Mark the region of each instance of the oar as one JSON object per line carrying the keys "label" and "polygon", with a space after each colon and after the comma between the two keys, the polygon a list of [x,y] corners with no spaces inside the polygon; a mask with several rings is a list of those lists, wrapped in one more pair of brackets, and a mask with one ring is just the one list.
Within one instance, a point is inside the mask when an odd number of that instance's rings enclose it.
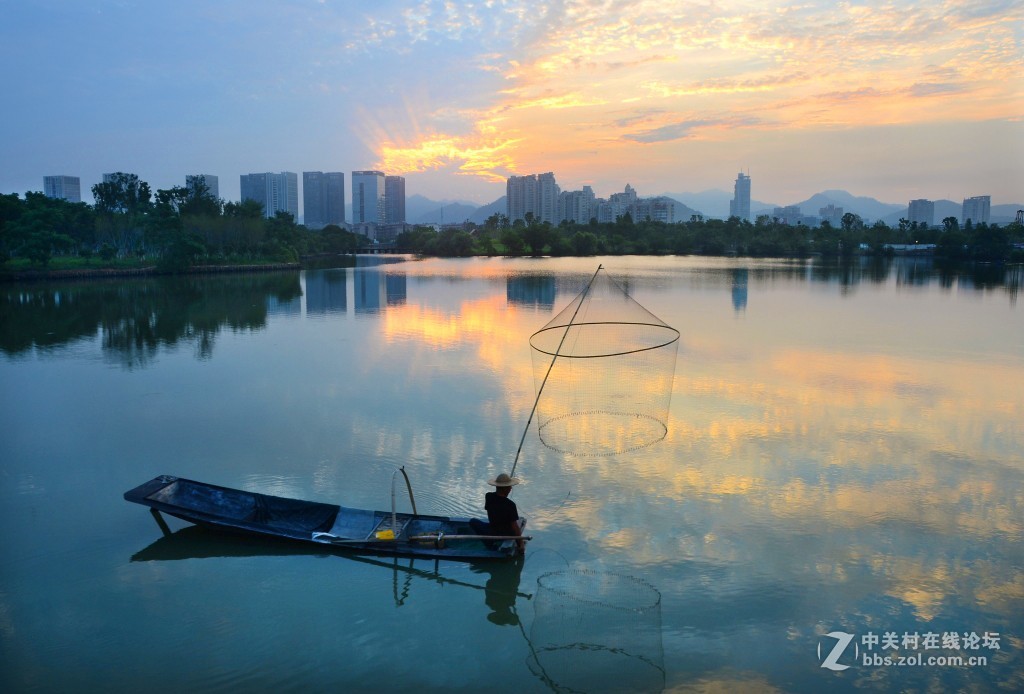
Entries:
{"label": "oar", "polygon": [[533,539],[532,536],[515,536],[509,535],[503,536],[481,535],[462,535],[428,534],[426,535],[416,535],[409,538],[410,541],[427,541],[450,540],[521,540],[528,541]]}

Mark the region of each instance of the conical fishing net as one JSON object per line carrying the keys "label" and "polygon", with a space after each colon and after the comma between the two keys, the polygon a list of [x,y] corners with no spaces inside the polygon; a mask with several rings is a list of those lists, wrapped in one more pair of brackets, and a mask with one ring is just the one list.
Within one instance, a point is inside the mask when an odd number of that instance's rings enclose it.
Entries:
{"label": "conical fishing net", "polygon": [[556,692],[661,692],[665,684],[664,659],[661,629],[661,595],[653,586],[638,578],[610,573],[572,570],[545,574],[539,577],[534,619],[530,634],[531,656],[527,659],[530,670]]}
{"label": "conical fishing net", "polygon": [[626,289],[599,268],[589,286],[530,339],[535,383],[540,397],[536,408],[540,440],[550,448],[573,455],[606,456],[640,448],[662,440],[666,436],[679,334],[632,298]]}

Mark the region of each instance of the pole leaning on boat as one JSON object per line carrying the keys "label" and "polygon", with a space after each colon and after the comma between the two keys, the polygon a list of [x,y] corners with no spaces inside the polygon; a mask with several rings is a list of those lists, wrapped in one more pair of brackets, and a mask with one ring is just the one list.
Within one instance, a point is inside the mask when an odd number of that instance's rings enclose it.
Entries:
{"label": "pole leaning on boat", "polygon": [[515,456],[510,476],[514,477],[518,460],[533,418],[535,414],[545,385],[559,355],[561,349],[576,317],[585,300],[588,293],[603,265],[599,263],[599,266],[579,297],[579,301],[573,314],[568,323],[539,388],[518,447]]}

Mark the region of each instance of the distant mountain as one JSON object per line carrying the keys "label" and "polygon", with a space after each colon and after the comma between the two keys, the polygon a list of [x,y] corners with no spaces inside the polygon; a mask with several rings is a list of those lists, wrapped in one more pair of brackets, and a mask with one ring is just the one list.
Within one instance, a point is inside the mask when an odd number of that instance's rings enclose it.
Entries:
{"label": "distant mountain", "polygon": [[907,205],[881,202],[873,198],[861,196],[855,196],[843,190],[827,190],[816,194],[804,201],[797,204],[805,215],[814,216],[819,216],[819,210],[831,204],[843,208],[844,213],[851,212],[858,215],[866,221],[873,222],[895,213],[907,215]]}
{"label": "distant mountain", "polygon": [[485,223],[487,218],[496,213],[502,214],[506,214],[507,208],[506,196],[502,196],[493,202],[478,208],[470,216],[468,220],[481,225]]}
{"label": "distant mountain", "polygon": [[406,219],[410,224],[425,223],[440,223],[443,218],[444,223],[455,222],[461,222],[478,207],[471,202],[454,200],[446,200],[438,201],[430,199],[418,194],[406,197]]}
{"label": "distant mountain", "polygon": [[[420,195],[411,195],[406,202],[408,223],[455,223],[467,220],[481,225],[494,213],[506,214],[506,196],[481,207],[465,201],[435,201]],[[853,195],[844,190],[824,190],[797,204],[804,215],[819,216],[819,210],[831,204],[858,215],[870,224],[880,219],[890,226],[898,225],[899,219],[908,216],[907,204],[886,203],[870,197]],[[701,215],[706,218],[726,219],[729,215],[729,203],[734,195],[730,191],[712,189],[694,193],[666,193],[661,196],[672,199],[677,205],[676,220],[688,221],[692,215]],[[1017,209],[1024,209],[1024,203],[992,205],[990,218],[993,223],[1005,224],[1014,221]],[[962,204],[947,200],[936,200],[934,223],[940,225],[943,218],[952,216],[960,220]],[[772,215],[778,204],[751,200],[751,222],[760,214]]]}
{"label": "distant mountain", "polygon": [[670,199],[676,204],[675,213],[675,219],[677,222],[682,221],[689,221],[693,215],[707,216],[704,213],[684,203],[677,198],[669,195],[663,195],[662,197]]}

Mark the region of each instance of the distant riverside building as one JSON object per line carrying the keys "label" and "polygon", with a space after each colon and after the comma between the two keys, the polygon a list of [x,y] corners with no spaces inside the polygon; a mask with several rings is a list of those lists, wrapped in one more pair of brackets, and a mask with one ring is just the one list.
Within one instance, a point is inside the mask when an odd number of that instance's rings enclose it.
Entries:
{"label": "distant riverside building", "polygon": [[962,209],[962,217],[961,222],[965,224],[970,221],[974,224],[988,223],[990,218],[990,196],[977,196],[964,199]]}
{"label": "distant riverside building", "polygon": [[507,216],[510,222],[525,220],[527,214],[531,213],[536,221],[558,224],[558,205],[560,189],[552,172],[541,174],[534,174],[523,176],[512,176],[507,179],[506,190],[506,198]]}
{"label": "distant riverside building", "polygon": [[591,218],[596,217],[596,199],[591,186],[585,186],[579,191],[564,191],[559,194],[557,217],[558,221],[567,220],[579,224],[588,224]]}
{"label": "distant riverside building", "polygon": [[908,207],[908,215],[907,219],[912,223],[924,224],[931,227],[934,223],[934,202],[926,199],[916,199],[910,201]]}
{"label": "distant riverside building", "polygon": [[730,202],[730,217],[734,216],[744,220],[750,221],[751,180],[749,176],[739,172],[734,185],[734,198]]}
{"label": "distant riverside building", "polygon": [[353,171],[351,177],[353,214],[352,219],[353,224],[382,224],[385,220],[385,173],[378,171]]}
{"label": "distant riverside building", "polygon": [[773,217],[783,224],[793,226],[800,224],[807,224],[810,220],[804,216],[800,207],[795,205],[789,205],[791,206],[779,207],[774,208]]}
{"label": "distant riverside building", "polygon": [[62,199],[71,202],[81,202],[81,186],[79,177],[62,175],[56,175],[52,176],[44,176],[44,193],[47,197]]}
{"label": "distant riverside building", "polygon": [[186,187],[190,189],[197,184],[205,185],[209,196],[215,199],[219,199],[219,181],[218,176],[206,174],[185,175]]}
{"label": "distant riverside building", "polygon": [[343,225],[345,221],[345,178],[343,172],[303,172],[303,222],[308,229],[321,229],[328,225]]}
{"label": "distant riverside building", "polygon": [[406,222],[406,205],[405,180],[403,176],[393,175],[387,175],[385,178],[385,208],[384,221],[388,224],[397,224]]}
{"label": "distant riverside building", "polygon": [[831,226],[836,227],[841,226],[844,209],[843,207],[838,207],[833,204],[830,204],[822,208],[819,208],[819,216],[822,222],[827,221]]}
{"label": "distant riverside building", "polygon": [[298,217],[298,178],[296,173],[290,172],[283,172],[276,174],[268,172],[244,174],[240,176],[241,199],[259,202],[263,206],[265,218],[272,218],[280,211],[290,213],[297,221]]}
{"label": "distant riverside building", "polygon": [[643,221],[648,219],[655,221],[671,224],[681,220],[676,219],[675,201],[667,197],[659,196],[657,197],[637,200],[633,205],[630,214],[634,221]]}

